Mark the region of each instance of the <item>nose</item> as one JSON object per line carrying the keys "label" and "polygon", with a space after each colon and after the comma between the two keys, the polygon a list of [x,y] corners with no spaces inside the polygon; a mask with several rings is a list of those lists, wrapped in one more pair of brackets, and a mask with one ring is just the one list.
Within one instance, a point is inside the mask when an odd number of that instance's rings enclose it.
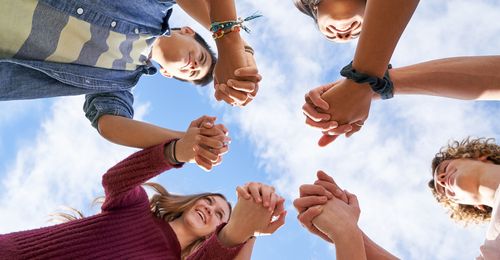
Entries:
{"label": "nose", "polygon": [[348,32],[337,32],[336,34],[336,38],[339,40],[346,41],[351,39],[352,37],[351,31],[346,31]]}
{"label": "nose", "polygon": [[446,183],[445,185],[446,173],[444,172],[440,173],[438,173],[437,176],[437,182],[440,186],[445,187]]}

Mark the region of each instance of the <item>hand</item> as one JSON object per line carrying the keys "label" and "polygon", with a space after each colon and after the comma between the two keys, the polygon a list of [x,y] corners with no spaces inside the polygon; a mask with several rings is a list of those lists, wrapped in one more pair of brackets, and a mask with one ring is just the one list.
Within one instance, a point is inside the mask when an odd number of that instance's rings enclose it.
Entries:
{"label": "hand", "polygon": [[230,139],[227,135],[227,129],[222,125],[214,126],[215,117],[203,116],[192,122],[183,137],[177,141],[175,149],[177,159],[182,162],[195,162],[202,168],[206,170],[211,170],[213,166],[220,164],[222,155],[228,151],[227,143],[229,143]]}
{"label": "hand", "polygon": [[[257,84],[261,77],[259,76],[252,56],[251,60],[247,57],[248,53],[245,52],[242,40],[239,36],[239,34],[231,33],[216,41],[219,53],[219,59],[214,69],[215,79],[215,97],[218,101],[223,100],[229,104],[234,105],[246,105],[249,101],[247,102],[252,93],[256,93]],[[242,71],[237,69],[248,68],[254,67],[254,71],[244,70]]]}
{"label": "hand", "polygon": [[[270,211],[260,203],[255,202],[253,199],[246,199],[240,196],[236,205],[233,210],[232,215],[228,223],[219,234],[219,238],[222,243],[229,246],[239,244],[245,242],[253,235],[260,232],[267,233],[272,233],[284,224],[286,211],[281,212],[277,220],[273,222],[272,219],[273,212]],[[284,203],[282,201],[277,204]]]}
{"label": "hand", "polygon": [[330,200],[323,206],[321,214],[313,219],[313,223],[317,228],[321,232],[328,235],[329,238],[332,239],[337,236],[341,236],[347,232],[351,232],[356,229],[358,229],[357,224],[360,214],[360,207],[356,196],[345,190],[347,196],[348,202],[346,203],[340,199],[334,198]]}
{"label": "hand", "polygon": [[314,185],[302,185],[299,190],[300,192],[300,198],[296,199],[293,204],[299,213],[298,218],[299,221],[307,230],[329,242],[333,242],[328,236],[319,230],[313,225],[312,220],[322,212],[322,205],[326,204],[328,200],[335,197],[347,203],[347,196],[339,187],[332,178],[321,170],[317,172],[317,180]]}
{"label": "hand", "polygon": [[306,114],[306,124],[312,127],[319,129],[323,132],[323,136],[319,139],[318,144],[319,146],[323,147],[334,141],[339,135],[346,134],[346,138],[358,131],[363,122],[356,122],[352,124],[344,124],[339,126],[336,121],[331,120],[331,115],[325,111],[329,111],[330,106],[322,97],[323,94],[339,84],[343,80],[340,80],[329,84],[320,86],[309,91],[305,96],[305,103],[302,108],[305,116]]}
{"label": "hand", "polygon": [[253,199],[256,203],[260,203],[271,212],[273,212],[273,216],[277,216],[284,212],[283,198],[275,193],[275,188],[271,186],[264,184],[256,182],[250,182],[242,186],[238,186],[236,190],[237,190],[238,197],[242,197],[248,200]]}

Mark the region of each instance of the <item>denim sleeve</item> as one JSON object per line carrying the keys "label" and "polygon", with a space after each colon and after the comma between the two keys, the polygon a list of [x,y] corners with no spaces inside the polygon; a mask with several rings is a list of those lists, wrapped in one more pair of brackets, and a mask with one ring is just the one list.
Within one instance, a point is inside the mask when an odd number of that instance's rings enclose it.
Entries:
{"label": "denim sleeve", "polygon": [[133,107],[133,103],[134,99],[132,93],[128,91],[118,91],[105,93],[91,94],[86,95],[83,109],[87,118],[89,119],[93,127],[98,130],[98,121],[101,116],[106,114],[125,117],[128,118],[133,118],[134,112]]}

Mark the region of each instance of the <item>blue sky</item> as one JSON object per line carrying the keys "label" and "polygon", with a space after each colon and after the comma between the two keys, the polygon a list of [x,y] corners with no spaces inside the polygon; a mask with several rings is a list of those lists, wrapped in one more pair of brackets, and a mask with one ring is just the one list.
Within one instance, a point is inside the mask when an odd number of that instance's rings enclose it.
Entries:
{"label": "blue sky", "polygon": [[[257,1],[237,1],[239,13],[244,16],[259,10],[265,17],[251,22],[252,34],[244,36],[254,47],[259,68],[264,77],[259,94],[253,103],[241,109],[214,102],[212,87],[198,88],[156,75],[142,78],[135,90],[137,118],[168,128],[184,130],[190,121],[204,114],[214,115],[230,129],[232,143],[222,165],[207,173],[193,165],[161,175],[157,180],[174,192],[191,193],[202,191],[216,191],[226,193],[231,200],[236,201],[234,187],[249,181],[272,183],[287,200],[288,214],[286,225],[273,236],[258,238],[253,259],[334,259],[334,248],[308,233],[298,225],[291,201],[297,196],[299,184],[313,181],[316,170],[322,169],[333,175],[341,186],[358,195],[362,211],[359,225],[371,238],[403,259],[470,259],[477,255],[486,230],[485,225],[465,229],[451,222],[425,187],[430,176],[429,162],[435,152],[451,138],[460,139],[468,135],[500,138],[499,104],[494,102],[469,102],[430,97],[397,97],[391,100],[374,102],[364,129],[349,139],[341,138],[327,148],[318,148],[315,143],[320,133],[305,126],[301,109],[304,94],[308,89],[337,79],[339,69],[351,60],[356,44],[333,44],[323,39],[311,21],[295,9],[290,1]],[[93,213],[88,206],[91,200],[102,193],[100,178],[104,171],[135,150],[111,144],[101,138],[84,117],[82,96],[32,101],[0,102],[0,233],[22,230],[47,225],[48,214],[57,210],[58,205],[68,205]],[[497,54],[500,40],[500,27],[496,22],[500,8],[499,1],[422,1],[400,42],[391,61],[395,67],[438,58],[455,56]],[[170,24],[175,27],[194,23],[177,8]]]}

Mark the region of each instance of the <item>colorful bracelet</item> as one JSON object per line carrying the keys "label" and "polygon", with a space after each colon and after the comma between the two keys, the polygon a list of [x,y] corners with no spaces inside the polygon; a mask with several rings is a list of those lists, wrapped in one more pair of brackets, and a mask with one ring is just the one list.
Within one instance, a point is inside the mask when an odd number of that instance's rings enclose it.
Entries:
{"label": "colorful bracelet", "polygon": [[375,76],[371,76],[363,73],[358,72],[352,68],[352,61],[343,68],[340,73],[343,76],[354,81],[354,82],[362,84],[363,83],[369,83],[372,90],[380,95],[382,99],[389,99],[393,97],[394,88],[392,80],[390,78],[388,70],[393,68],[391,64],[388,65],[388,69],[385,73],[383,79]]}
{"label": "colorful bracelet", "polygon": [[246,31],[248,33],[250,33],[250,29],[242,23],[261,17],[263,15],[257,14],[255,14],[250,16],[243,19],[240,17],[235,20],[231,20],[218,22],[213,22],[210,27],[210,30],[213,34],[213,38],[216,39],[222,38],[223,36],[232,32],[238,32],[242,29]]}

